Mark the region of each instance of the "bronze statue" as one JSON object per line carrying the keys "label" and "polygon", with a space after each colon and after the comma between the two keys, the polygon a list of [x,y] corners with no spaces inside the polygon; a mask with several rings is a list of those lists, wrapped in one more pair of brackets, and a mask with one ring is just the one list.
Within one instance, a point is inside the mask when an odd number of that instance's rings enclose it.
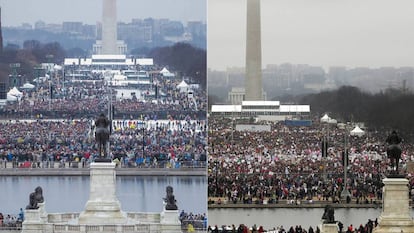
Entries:
{"label": "bronze statue", "polygon": [[324,211],[322,218],[324,224],[325,223],[335,223],[334,210],[334,208],[330,205],[326,205]]}
{"label": "bronze statue", "polygon": [[166,201],[166,205],[165,209],[168,210],[177,210],[178,208],[176,204],[176,202],[175,198],[173,194],[173,187],[169,186],[167,186],[166,189],[166,198],[164,198],[164,201]]}
{"label": "bronze statue", "polygon": [[43,203],[44,201],[43,192],[41,187],[39,186],[35,188],[35,196],[37,203]]}
{"label": "bronze statue", "polygon": [[29,196],[29,203],[26,207],[26,209],[37,209],[39,208],[36,201],[35,197],[35,193],[33,191]]}
{"label": "bronze statue", "polygon": [[30,194],[29,199],[29,205],[26,206],[26,209],[37,209],[39,208],[38,203],[43,203],[44,201],[44,199],[42,189],[39,185],[38,187],[36,187],[35,191]]}
{"label": "bronze statue", "polygon": [[108,128],[109,125],[110,127],[110,121],[106,118],[104,114],[100,114],[100,115],[95,122],[95,128],[96,126],[95,133],[95,138],[98,144],[99,148],[99,156],[102,157],[106,158],[107,157],[106,144],[109,139],[110,132]]}
{"label": "bronze statue", "polygon": [[396,131],[395,130],[387,137],[386,142],[388,144],[387,151],[387,155],[391,162],[391,165],[392,169],[391,174],[399,174],[399,161],[401,157],[402,150],[399,144],[402,142],[402,138],[398,135]]}

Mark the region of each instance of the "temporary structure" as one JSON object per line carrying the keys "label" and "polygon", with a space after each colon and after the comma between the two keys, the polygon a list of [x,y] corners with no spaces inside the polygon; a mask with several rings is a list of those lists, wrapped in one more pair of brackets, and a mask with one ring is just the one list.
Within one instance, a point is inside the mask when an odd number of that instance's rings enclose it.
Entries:
{"label": "temporary structure", "polygon": [[366,133],[360,128],[358,127],[360,126],[356,126],[350,133],[351,136],[359,136],[359,137],[364,135]]}
{"label": "temporary structure", "polygon": [[19,100],[23,95],[23,93],[19,91],[16,87],[14,87],[6,94],[8,95],[17,97]]}
{"label": "temporary structure", "polygon": [[180,91],[181,92],[188,92],[189,88],[189,86],[183,79],[181,83],[177,85],[177,87]]}
{"label": "temporary structure", "polygon": [[165,66],[160,72],[163,76],[164,77],[174,77],[175,75],[169,71]]}
{"label": "temporary structure", "polygon": [[35,88],[35,85],[34,85],[30,83],[27,83],[23,84],[24,85],[20,87],[23,89],[31,89]]}
{"label": "temporary structure", "polygon": [[8,94],[7,95],[7,101],[17,101],[18,99],[18,97]]}
{"label": "temporary structure", "polygon": [[328,115],[329,114],[325,114],[320,120],[321,122],[325,122],[325,123],[329,122],[330,118],[331,119]]}

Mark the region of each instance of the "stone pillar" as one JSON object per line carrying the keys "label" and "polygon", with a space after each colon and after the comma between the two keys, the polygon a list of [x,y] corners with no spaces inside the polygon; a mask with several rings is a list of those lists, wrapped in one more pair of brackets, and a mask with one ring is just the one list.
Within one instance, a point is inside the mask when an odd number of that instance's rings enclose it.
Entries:
{"label": "stone pillar", "polygon": [[40,218],[42,222],[48,222],[48,218],[47,214],[45,210],[45,202],[41,203],[38,203],[38,207]]}
{"label": "stone pillar", "polygon": [[163,210],[160,215],[161,232],[166,233],[181,233],[181,224],[179,218],[179,211],[177,210],[167,210],[165,209],[166,205],[166,202],[164,202],[163,205],[164,206]]}
{"label": "stone pillar", "polygon": [[258,100],[263,100],[262,90],[261,53],[261,35],[260,4],[260,0],[247,0],[247,11],[246,44],[246,61],[245,92],[245,100],[251,101]]}
{"label": "stone pillar", "polygon": [[411,214],[409,203],[408,184],[408,180],[404,178],[385,178],[383,181],[384,185],[383,190],[383,205],[381,214],[378,220],[380,225],[373,231],[376,233],[389,233],[414,232],[414,223]]}
{"label": "stone pillar", "polygon": [[101,225],[110,224],[123,224],[127,222],[126,214],[121,211],[120,204],[116,196],[116,180],[115,163],[108,163],[103,162],[99,163],[92,163],[90,167],[90,195],[84,211],[80,213],[79,220],[79,224],[91,224],[96,225],[103,224]]}
{"label": "stone pillar", "polygon": [[22,233],[42,233],[45,227],[45,222],[43,216],[43,211],[44,209],[39,208],[37,209],[26,209],[24,214],[25,218],[22,224]]}

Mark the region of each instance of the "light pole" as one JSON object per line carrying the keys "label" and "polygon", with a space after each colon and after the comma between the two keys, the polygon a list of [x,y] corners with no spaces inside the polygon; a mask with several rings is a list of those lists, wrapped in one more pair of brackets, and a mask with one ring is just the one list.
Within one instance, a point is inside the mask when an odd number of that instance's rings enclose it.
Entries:
{"label": "light pole", "polygon": [[43,70],[41,65],[35,65],[34,68],[36,83],[35,81],[36,85],[36,91],[39,85],[40,80],[39,80],[42,70]]}
{"label": "light pole", "polygon": [[348,190],[347,183],[347,179],[348,161],[348,157],[349,153],[348,146],[348,128],[349,127],[345,126],[344,141],[343,163],[344,169],[344,184],[343,189],[341,193],[341,198],[346,200],[347,198],[347,197],[351,196],[350,192]]}
{"label": "light pole", "polygon": [[[110,123],[109,124],[109,134],[113,133],[112,132],[112,117],[113,119],[112,112],[112,87],[111,87],[108,82],[108,100],[108,119]],[[110,158],[110,140],[108,140],[107,145],[107,151]],[[111,76],[111,80],[112,82],[112,78]]]}
{"label": "light pole", "polygon": [[138,126],[139,124],[142,131],[142,152],[143,158],[145,161],[145,136],[144,138],[145,130],[145,123],[143,121],[139,121],[138,124]]}
{"label": "light pole", "polygon": [[217,198],[218,194],[218,162],[216,161],[214,161],[215,175],[215,195]]}
{"label": "light pole", "polygon": [[51,85],[51,80],[48,80],[49,86],[49,100],[48,109],[50,114],[51,108],[51,103],[53,94],[52,83]]}
{"label": "light pole", "polygon": [[8,82],[12,85],[9,86],[16,86],[20,85],[20,79],[18,80],[19,75],[18,74],[18,70],[20,67],[20,63],[13,63],[9,65],[12,70],[12,75],[11,75],[13,79],[11,83],[10,81]]}
{"label": "light pole", "polygon": [[145,128],[143,124],[142,131],[142,147],[143,159],[145,156]]}

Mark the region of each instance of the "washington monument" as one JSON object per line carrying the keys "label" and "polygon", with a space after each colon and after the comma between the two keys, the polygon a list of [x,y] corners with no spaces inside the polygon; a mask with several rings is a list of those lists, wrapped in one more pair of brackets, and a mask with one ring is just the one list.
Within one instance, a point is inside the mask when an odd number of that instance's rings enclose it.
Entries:
{"label": "washington monument", "polygon": [[260,0],[247,0],[247,10],[246,51],[246,66],[245,89],[246,87],[245,96],[245,100],[251,101],[258,100],[263,100],[262,89],[262,83],[261,60],[261,31],[260,8]]}
{"label": "washington monument", "polygon": [[102,25],[102,54],[118,54],[117,43],[117,31],[116,0],[103,0],[103,4]]}

